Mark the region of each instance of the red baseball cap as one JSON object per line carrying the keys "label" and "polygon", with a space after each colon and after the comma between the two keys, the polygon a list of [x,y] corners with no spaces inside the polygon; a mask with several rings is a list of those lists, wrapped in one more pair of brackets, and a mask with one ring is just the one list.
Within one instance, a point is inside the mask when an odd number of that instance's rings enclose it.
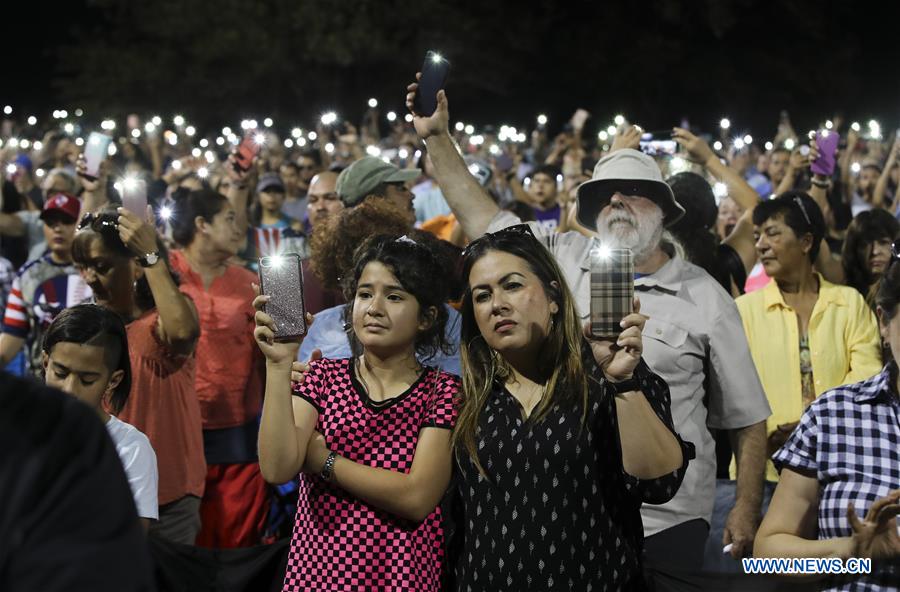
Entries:
{"label": "red baseball cap", "polygon": [[51,214],[58,213],[63,215],[67,218],[71,218],[71,223],[75,223],[79,216],[81,204],[78,198],[70,194],[61,192],[53,195],[45,202],[40,217],[42,220],[46,220],[47,216]]}

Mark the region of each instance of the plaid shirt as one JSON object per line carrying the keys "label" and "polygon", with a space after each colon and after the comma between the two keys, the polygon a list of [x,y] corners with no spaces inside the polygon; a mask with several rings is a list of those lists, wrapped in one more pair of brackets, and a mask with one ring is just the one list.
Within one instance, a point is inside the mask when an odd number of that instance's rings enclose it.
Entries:
{"label": "plaid shirt", "polygon": [[[789,439],[772,459],[779,470],[785,467],[804,472],[814,472],[820,485],[818,516],[818,540],[851,536],[852,529],[847,518],[847,506],[852,502],[858,516],[862,519],[874,501],[900,486],[900,398],[896,392],[897,364],[891,361],[878,375],[864,381],[836,388],[822,395],[809,406]],[[900,560],[892,563],[873,562],[872,574],[867,576],[829,578],[823,589],[835,591],[859,591],[900,589]]]}

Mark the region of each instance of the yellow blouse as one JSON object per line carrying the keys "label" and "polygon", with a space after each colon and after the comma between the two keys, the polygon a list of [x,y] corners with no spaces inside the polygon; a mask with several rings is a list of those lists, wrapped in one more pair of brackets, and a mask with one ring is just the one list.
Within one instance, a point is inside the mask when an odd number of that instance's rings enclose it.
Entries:
{"label": "yellow blouse", "polygon": [[[809,320],[808,333],[816,398],[831,388],[861,381],[879,373],[882,367],[879,332],[875,316],[856,289],[829,283],[819,274],[819,295]],[[803,410],[799,344],[800,338],[797,314],[785,301],[775,281],[771,281],[766,287],[735,299],[737,304],[757,371],[773,413],[767,420],[767,433],[771,434],[778,425],[799,421]],[[767,481],[778,481],[777,473],[770,460],[767,464]]]}

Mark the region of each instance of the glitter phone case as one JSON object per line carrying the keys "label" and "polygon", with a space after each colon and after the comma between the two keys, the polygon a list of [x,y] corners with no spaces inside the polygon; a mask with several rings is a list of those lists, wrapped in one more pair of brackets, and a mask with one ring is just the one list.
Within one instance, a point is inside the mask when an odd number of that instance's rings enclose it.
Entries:
{"label": "glitter phone case", "polygon": [[303,283],[301,261],[299,255],[292,253],[259,258],[259,276],[261,293],[270,297],[265,307],[266,312],[273,318],[276,327],[275,339],[279,341],[289,341],[304,336],[307,330],[303,290]]}
{"label": "glitter phone case", "polygon": [[600,338],[616,338],[621,332],[620,321],[633,312],[634,284],[634,271],[632,253],[630,249],[612,249],[598,246],[592,249],[590,254],[591,276],[591,311],[591,335]]}

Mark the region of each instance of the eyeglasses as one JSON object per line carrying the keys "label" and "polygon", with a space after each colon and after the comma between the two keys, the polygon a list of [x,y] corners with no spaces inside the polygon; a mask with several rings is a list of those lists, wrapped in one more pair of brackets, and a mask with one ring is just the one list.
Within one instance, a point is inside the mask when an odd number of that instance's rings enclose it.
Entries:
{"label": "eyeglasses", "polygon": [[78,229],[79,230],[89,227],[96,232],[100,232],[104,230],[118,230],[118,214],[110,213],[103,213],[97,214],[90,212],[83,216],[79,224]]}
{"label": "eyeglasses", "polygon": [[812,223],[804,204],[802,198],[798,196],[794,196],[793,200],[799,207],[808,225],[812,227]]}
{"label": "eyeglasses", "polygon": [[536,242],[537,240],[529,224],[523,223],[521,224],[513,225],[492,233],[486,233],[477,239],[469,243],[463,251],[461,256],[464,258],[471,254],[478,245],[497,241],[510,238],[527,237]]}

